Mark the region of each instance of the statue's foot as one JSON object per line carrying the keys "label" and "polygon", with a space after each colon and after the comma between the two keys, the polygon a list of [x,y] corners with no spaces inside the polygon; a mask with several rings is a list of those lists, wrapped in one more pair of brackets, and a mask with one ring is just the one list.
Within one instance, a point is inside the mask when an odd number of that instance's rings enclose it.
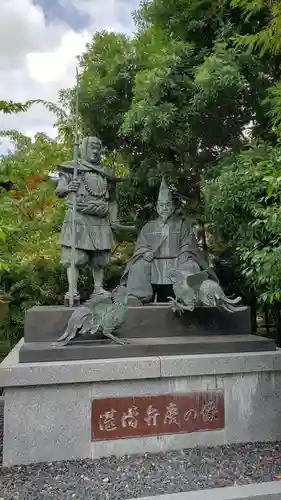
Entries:
{"label": "statue's foot", "polygon": [[130,295],[128,297],[128,303],[127,301],[128,306],[142,306],[143,304],[137,297]]}
{"label": "statue's foot", "polygon": [[102,287],[95,287],[93,292],[92,296],[97,295],[101,295],[105,297],[111,297],[111,292],[107,291]]}
{"label": "statue's foot", "polygon": [[103,330],[103,334],[107,339],[111,340],[115,343],[119,345],[124,345],[129,343],[128,339],[124,338],[121,338],[114,335],[110,332]]}
{"label": "statue's foot", "polygon": [[172,310],[174,313],[176,312],[180,314],[182,314],[184,311],[183,307],[179,304],[177,300],[171,297],[168,297],[169,301],[169,305],[171,306]]}
{"label": "statue's foot", "polygon": [[[76,307],[80,305],[80,295],[76,292],[73,297],[73,307]],[[66,307],[70,307],[71,305],[70,293],[68,291],[65,295],[64,300],[64,304]]]}

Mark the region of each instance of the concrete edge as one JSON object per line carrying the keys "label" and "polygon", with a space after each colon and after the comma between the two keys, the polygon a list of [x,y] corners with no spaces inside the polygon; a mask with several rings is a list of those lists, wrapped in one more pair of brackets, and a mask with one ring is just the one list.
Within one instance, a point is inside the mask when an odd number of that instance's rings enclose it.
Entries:
{"label": "concrete edge", "polygon": [[161,366],[161,377],[178,377],[191,376],[214,375],[221,375],[237,373],[250,373],[274,371],[280,371],[281,367],[281,349],[271,351],[249,352],[241,353],[211,354],[172,356],[160,356]]}
{"label": "concrete edge", "polygon": [[130,380],[156,378],[160,378],[160,359],[157,357],[148,357],[94,360],[73,361],[63,362],[29,363],[18,363],[18,354],[22,344],[21,340],[0,365],[0,386],[4,388],[11,387],[66,384],[81,383],[104,382],[118,380]]}
{"label": "concrete edge", "polygon": [[110,381],[161,378],[208,376],[238,373],[246,373],[273,372],[281,370],[281,350],[248,353],[224,354],[211,354],[193,355],[127,358],[37,363],[18,363],[19,351],[23,342],[23,338],[0,365],[0,387],[12,387],[80,383],[105,382]]}
{"label": "concrete edge", "polygon": [[281,500],[281,482],[269,482],[267,483],[258,483],[249,485],[220,488],[204,490],[200,490],[181,493],[138,498],[130,500]]}
{"label": "concrete edge", "polygon": [[19,362],[19,351],[22,346],[24,342],[24,338],[22,338],[10,352],[4,359],[0,365],[1,368],[4,367],[8,366],[15,365]]}

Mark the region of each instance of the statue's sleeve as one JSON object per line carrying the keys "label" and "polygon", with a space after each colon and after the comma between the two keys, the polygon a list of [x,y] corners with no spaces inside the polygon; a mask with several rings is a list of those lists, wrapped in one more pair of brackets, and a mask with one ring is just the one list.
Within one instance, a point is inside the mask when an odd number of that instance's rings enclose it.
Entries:
{"label": "statue's sleeve", "polygon": [[182,224],[181,228],[180,247],[180,255],[184,253],[188,253],[192,256],[197,256],[199,253],[199,248],[198,243],[193,230],[192,224],[188,221],[183,221]]}
{"label": "statue's sleeve", "polygon": [[133,254],[142,254],[148,251],[152,251],[152,245],[150,241],[149,240],[149,236],[150,232],[148,223],[142,229],[140,232],[136,242],[135,253]]}
{"label": "statue's sleeve", "polygon": [[132,256],[127,263],[122,279],[123,280],[125,276],[127,276],[130,269],[132,265],[148,251],[150,251],[152,247],[148,245],[147,236],[146,237],[146,232],[148,225],[147,223],[141,230],[137,239],[135,248],[134,252]]}
{"label": "statue's sleeve", "polygon": [[[209,263],[207,262],[203,253],[200,249],[195,235],[191,223],[188,221],[184,221],[182,224],[182,228],[180,250],[180,262],[186,262],[186,257],[191,258],[199,265],[201,269],[209,269]],[[209,270],[209,275],[217,281],[217,278],[215,274],[212,270]]]}
{"label": "statue's sleeve", "polygon": [[68,184],[70,183],[72,175],[64,172],[59,172],[59,179],[55,192],[58,197],[62,197],[66,195],[68,192],[67,187],[68,189]]}

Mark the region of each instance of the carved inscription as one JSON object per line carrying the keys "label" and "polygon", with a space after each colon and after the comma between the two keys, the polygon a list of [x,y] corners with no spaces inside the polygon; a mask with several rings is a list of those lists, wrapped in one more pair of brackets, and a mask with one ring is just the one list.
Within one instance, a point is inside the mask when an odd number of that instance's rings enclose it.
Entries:
{"label": "carved inscription", "polygon": [[182,433],[220,429],[224,428],[224,396],[221,390],[204,392],[194,392],[187,394],[172,394],[156,396],[124,397],[92,400],[92,440],[103,440],[142,436],[167,434]]}

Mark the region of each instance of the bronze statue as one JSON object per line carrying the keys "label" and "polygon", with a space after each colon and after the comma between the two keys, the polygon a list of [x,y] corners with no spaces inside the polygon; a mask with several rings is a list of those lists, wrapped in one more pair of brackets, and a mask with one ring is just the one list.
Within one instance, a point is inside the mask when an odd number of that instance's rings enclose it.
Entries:
{"label": "bronze statue", "polygon": [[203,305],[220,308],[232,312],[237,309],[240,298],[228,299],[223,292],[213,268],[208,264],[200,250],[190,221],[177,216],[171,193],[164,179],[162,179],[157,206],[158,218],[146,224],[141,231],[137,240],[135,251],[127,265],[121,280],[122,285],[126,285],[128,296],[139,300],[144,303],[152,301],[154,286],[170,285],[175,297],[169,297],[173,310],[180,312],[187,310],[192,311],[196,306]]}
{"label": "bronze statue", "polygon": [[[57,197],[68,197],[66,214],[61,232],[61,262],[66,267],[69,285],[69,289],[65,297],[66,304],[69,304],[71,279],[71,264],[72,230],[73,226],[72,213],[74,203],[72,193],[76,194],[75,205],[75,241],[73,290],[76,304],[79,304],[79,296],[77,286],[79,268],[89,263],[92,270],[94,281],[94,294],[107,294],[103,287],[104,267],[108,262],[114,242],[112,226],[117,223],[117,216],[118,208],[116,198],[116,183],[125,180],[115,176],[112,170],[101,166],[102,143],[97,137],[86,137],[82,143],[82,158],[77,161],[69,161],[59,166],[59,180],[56,190]],[[77,168],[77,179],[73,178],[74,168]]]}
{"label": "bronze statue", "polygon": [[[236,305],[241,298],[230,299],[225,296],[214,271],[205,260],[200,250],[190,221],[177,216],[171,193],[164,179],[162,179],[157,206],[158,219],[146,223],[138,237],[134,254],[127,264],[119,286],[110,296],[99,295],[99,290],[85,304],[74,311],[68,323],[67,329],[59,339],[58,344],[69,344],[75,337],[89,333],[95,337],[99,333],[117,343],[124,343],[124,341],[115,337],[112,333],[124,322],[128,306],[128,298],[135,298],[143,303],[152,301],[155,285],[162,286],[169,285],[174,293],[174,297],[168,297],[173,311],[181,314],[185,311],[192,311],[199,306],[216,307],[231,312],[245,309]],[[87,241],[87,233],[82,242]],[[102,236],[96,241],[103,241]],[[107,230],[111,228],[108,223]]]}
{"label": "bronze statue", "polygon": [[217,279],[213,271],[204,260],[197,243],[190,221],[184,220],[176,215],[171,193],[164,179],[162,179],[157,204],[157,212],[159,217],[155,220],[148,222],[142,229],[137,240],[135,251],[126,268],[122,278],[122,282],[127,284],[128,295],[137,298],[143,302],[148,302],[152,299],[153,293],[153,285],[171,285],[171,274],[175,269],[184,264],[189,268],[191,273],[195,273],[203,269],[208,269],[208,272],[213,279]]}

